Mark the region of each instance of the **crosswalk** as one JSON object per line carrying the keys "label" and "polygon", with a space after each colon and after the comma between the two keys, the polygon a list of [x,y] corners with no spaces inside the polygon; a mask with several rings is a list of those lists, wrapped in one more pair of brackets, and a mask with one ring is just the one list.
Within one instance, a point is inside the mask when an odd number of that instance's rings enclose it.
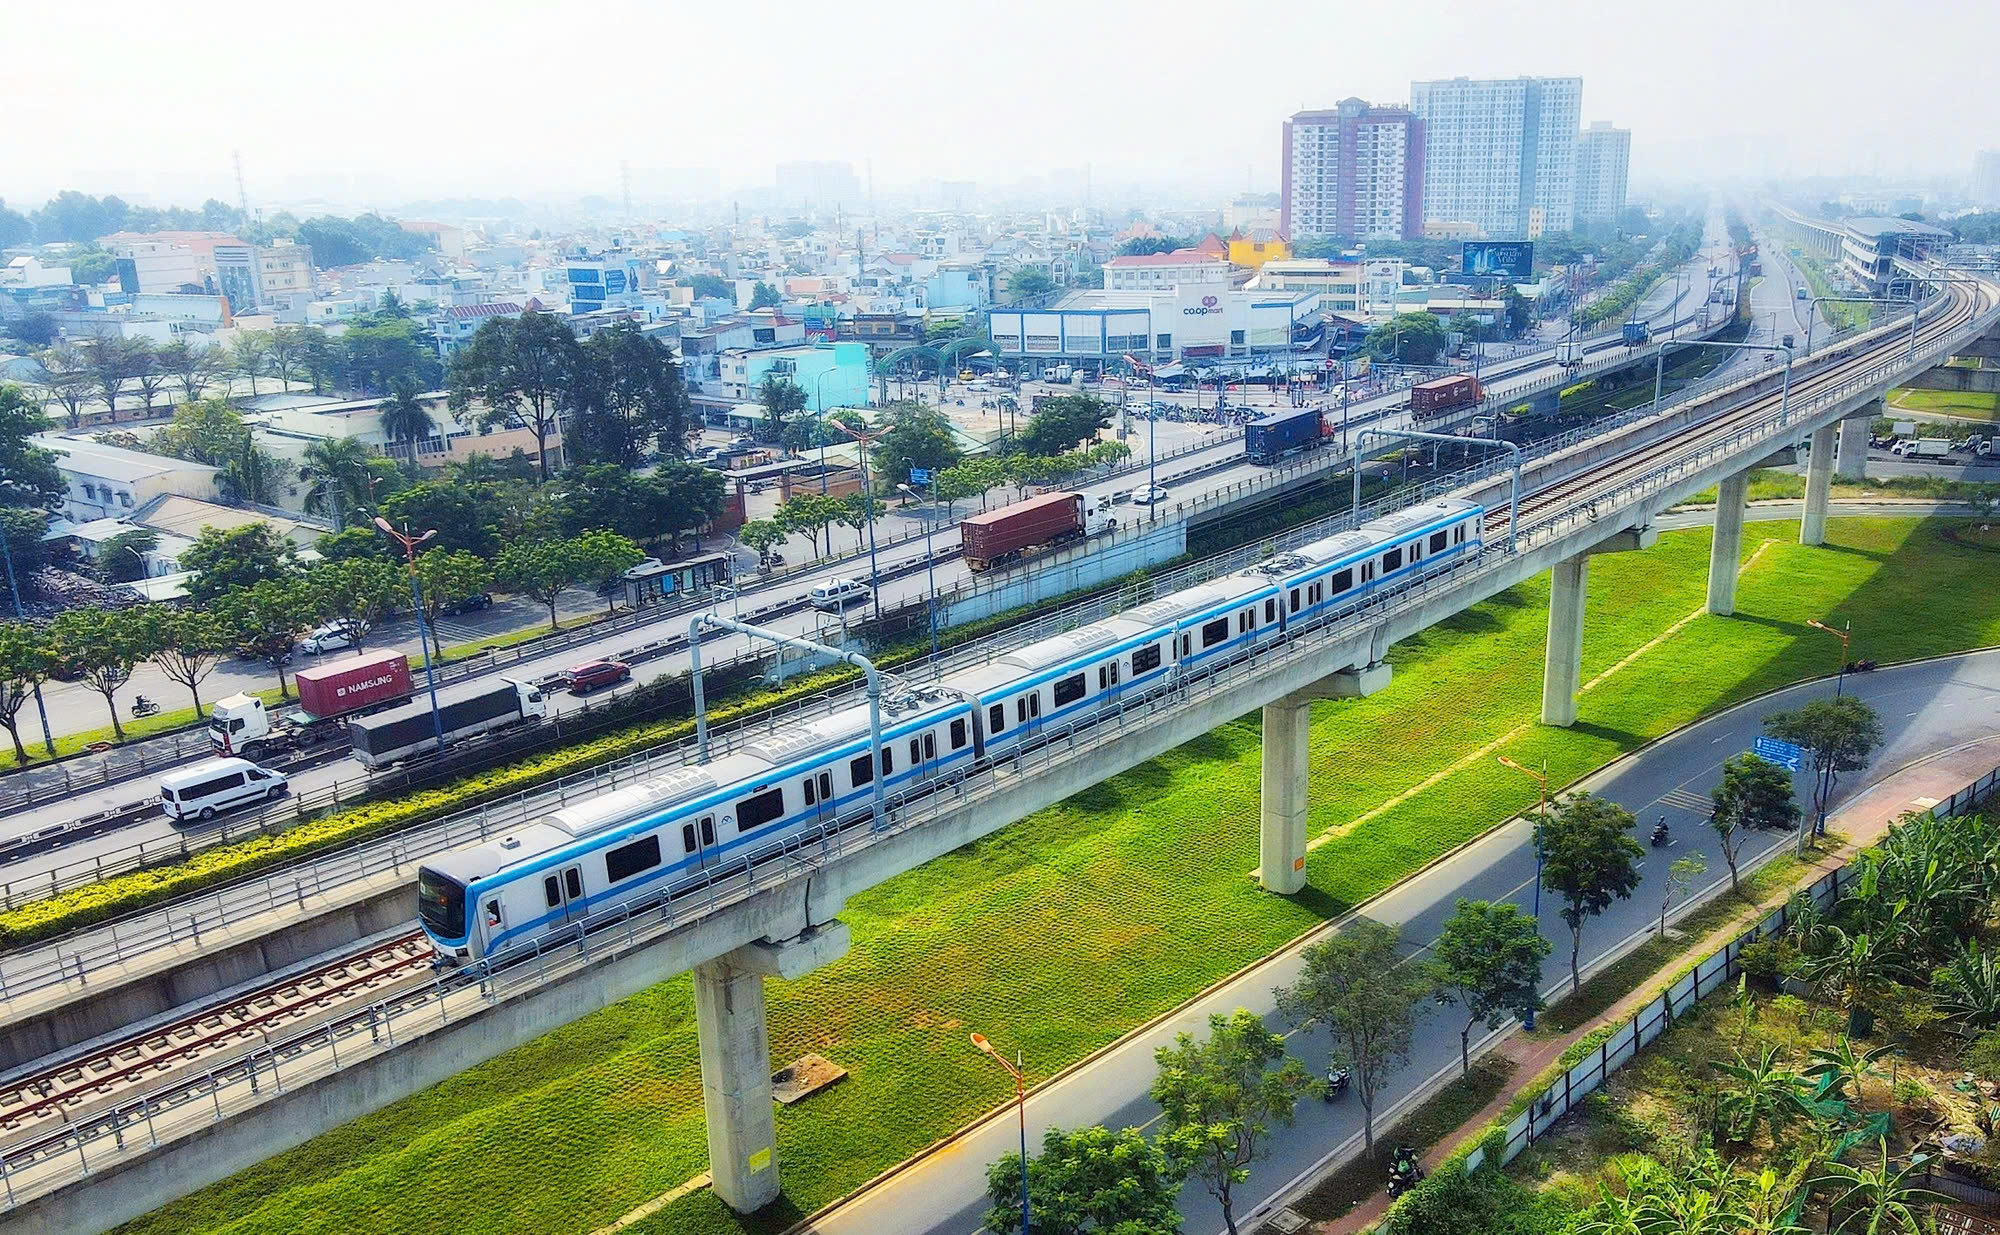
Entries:
{"label": "crosswalk", "polygon": [[1714,807],[1710,798],[1684,789],[1674,789],[1658,799],[1658,803],[1665,806],[1689,811],[1703,817],[1709,815]]}

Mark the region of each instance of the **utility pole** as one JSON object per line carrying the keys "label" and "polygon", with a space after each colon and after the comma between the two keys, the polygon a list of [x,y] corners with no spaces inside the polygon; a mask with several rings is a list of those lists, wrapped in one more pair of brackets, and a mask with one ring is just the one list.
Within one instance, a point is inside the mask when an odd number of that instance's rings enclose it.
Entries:
{"label": "utility pole", "polygon": [[232,150],[232,156],[235,175],[239,192],[239,209],[247,223],[250,218],[250,209],[243,169],[240,149]]}

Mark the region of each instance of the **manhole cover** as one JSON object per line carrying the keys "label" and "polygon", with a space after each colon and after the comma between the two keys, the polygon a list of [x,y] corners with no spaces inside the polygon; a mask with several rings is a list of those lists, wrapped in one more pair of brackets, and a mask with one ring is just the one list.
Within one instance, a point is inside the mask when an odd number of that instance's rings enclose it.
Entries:
{"label": "manhole cover", "polygon": [[1280,1207],[1273,1212],[1268,1220],[1269,1227],[1285,1235],[1291,1235],[1305,1228],[1308,1221],[1306,1217],[1287,1207]]}
{"label": "manhole cover", "polygon": [[779,1103],[789,1105],[841,1080],[847,1075],[846,1070],[819,1055],[809,1053],[772,1075],[774,1099]]}

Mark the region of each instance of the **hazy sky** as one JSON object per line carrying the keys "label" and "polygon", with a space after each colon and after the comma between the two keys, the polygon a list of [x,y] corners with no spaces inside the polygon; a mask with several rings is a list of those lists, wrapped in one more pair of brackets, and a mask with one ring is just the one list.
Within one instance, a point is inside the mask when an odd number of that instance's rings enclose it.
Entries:
{"label": "hazy sky", "polygon": [[[1041,2],[891,4],[736,0],[642,4],[344,0],[334,5],[94,2],[5,6],[7,123],[0,131],[0,198],[29,207],[59,188],[123,192],[155,204],[236,198],[230,151],[241,149],[253,203],[320,195],[360,204],[460,194],[617,194],[619,162],[629,162],[642,192],[656,168],[713,168],[725,188],[769,183],[778,160],[846,159],[882,187],[936,177],[998,184],[1089,163],[1100,183],[1276,190],[1281,119],[1350,96],[1403,102],[1412,78],[1580,74],[1584,116],[1631,128],[1633,180],[1854,171],[1967,175],[1972,148],[2000,146],[2000,109],[1992,104],[2000,8],[1986,0],[1911,2],[1467,3],[1275,4]],[[1921,58],[1904,54],[1904,30],[1938,34]]]}

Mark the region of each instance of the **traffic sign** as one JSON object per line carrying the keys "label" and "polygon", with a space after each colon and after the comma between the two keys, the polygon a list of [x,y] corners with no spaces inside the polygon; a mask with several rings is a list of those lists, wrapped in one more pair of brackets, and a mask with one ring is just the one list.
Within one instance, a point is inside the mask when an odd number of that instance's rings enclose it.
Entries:
{"label": "traffic sign", "polygon": [[1806,753],[1803,748],[1791,742],[1767,737],[1758,737],[1753,740],[1752,753],[1762,759],[1785,767],[1794,772],[1803,770]]}
{"label": "traffic sign", "polygon": [[912,466],[909,473],[910,483],[919,486],[928,485],[931,481],[931,470],[926,468],[920,468]]}

